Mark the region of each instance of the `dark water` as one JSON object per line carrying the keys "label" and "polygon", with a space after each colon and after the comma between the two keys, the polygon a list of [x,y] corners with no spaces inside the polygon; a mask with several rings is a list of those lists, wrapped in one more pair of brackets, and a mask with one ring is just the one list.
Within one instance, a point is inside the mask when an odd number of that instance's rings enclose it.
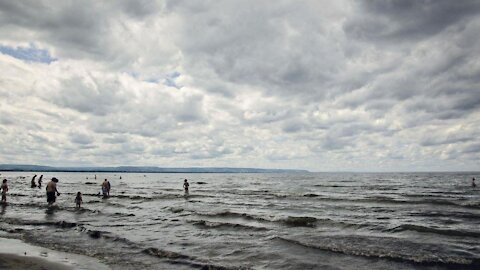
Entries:
{"label": "dark water", "polygon": [[[121,174],[97,174],[98,180],[93,179],[93,174],[79,173],[44,173],[44,183],[54,175],[61,180],[58,186],[61,193],[55,208],[47,208],[44,189],[29,188],[32,174],[5,172],[1,176],[8,178],[10,187],[9,205],[1,209],[0,230],[11,232],[9,237],[20,237],[31,243],[59,250],[73,252],[99,258],[114,269],[480,269],[480,190],[470,187],[470,179],[476,174],[460,173],[410,173],[360,174],[350,173],[272,174]],[[112,197],[104,200],[96,195],[104,178],[108,178],[112,185]],[[84,208],[76,211],[74,200],[76,191],[83,192]],[[189,196],[183,196],[182,179],[187,177],[191,183]]]}

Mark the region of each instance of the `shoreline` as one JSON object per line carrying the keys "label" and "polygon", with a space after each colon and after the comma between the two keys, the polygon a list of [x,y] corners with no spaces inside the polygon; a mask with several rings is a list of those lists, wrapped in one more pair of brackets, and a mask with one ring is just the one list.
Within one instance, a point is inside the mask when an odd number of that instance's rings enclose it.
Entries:
{"label": "shoreline", "polygon": [[60,270],[87,269],[96,269],[107,270],[111,268],[106,265],[95,258],[77,254],[64,252],[38,246],[34,246],[19,239],[13,238],[8,238],[0,236],[0,259],[0,269],[13,270],[27,269],[30,270],[45,270],[43,269]]}
{"label": "shoreline", "polygon": [[0,269],[11,270],[18,270],[22,269],[35,270],[41,270],[45,269],[54,270],[71,270],[76,269],[72,266],[68,265],[50,261],[46,259],[24,255],[24,256],[14,254],[0,253]]}

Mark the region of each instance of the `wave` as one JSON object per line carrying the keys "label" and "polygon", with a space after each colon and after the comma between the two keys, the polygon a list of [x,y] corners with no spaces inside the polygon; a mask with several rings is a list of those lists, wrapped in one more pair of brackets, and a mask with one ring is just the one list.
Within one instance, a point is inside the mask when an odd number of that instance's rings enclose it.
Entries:
{"label": "wave", "polygon": [[343,185],[337,185],[321,184],[317,184],[313,186],[318,187],[329,187],[342,188],[346,188],[359,187],[359,186]]}
{"label": "wave", "polygon": [[349,227],[358,228],[365,228],[370,227],[373,225],[363,224],[359,224],[349,223],[341,221],[337,221],[330,219],[326,218],[320,219],[315,217],[305,216],[290,216],[277,218],[273,217],[266,217],[244,213],[240,213],[228,211],[222,211],[224,212],[208,213],[195,212],[196,215],[201,216],[215,217],[226,218],[239,218],[249,220],[254,220],[259,222],[278,223],[286,226],[293,227],[315,227],[319,225],[341,226],[345,228]]}
{"label": "wave", "polygon": [[31,197],[31,195],[30,194],[14,193],[7,193],[7,196],[10,197]]}
{"label": "wave", "polygon": [[432,212],[428,211],[430,212],[415,212],[409,213],[410,216],[431,217],[442,217],[451,218],[470,219],[480,219],[480,214],[471,213],[467,212],[457,212],[459,211],[453,212]]}
{"label": "wave", "polygon": [[[411,194],[405,195],[403,199],[385,196],[376,196],[361,198],[354,198],[353,196],[359,196],[356,194],[352,194],[352,196],[348,198],[342,197],[333,197],[334,195],[330,197],[315,193],[274,193],[267,190],[232,190],[228,191],[222,191],[222,193],[244,196],[253,196],[269,200],[272,199],[301,200],[310,199],[314,200],[338,202],[353,203],[357,204],[360,203],[369,203],[398,204],[415,205],[420,204],[443,205],[470,208],[480,208],[480,202],[476,201],[470,202],[462,200],[457,197],[445,196],[440,197],[433,195],[429,195],[425,196],[420,194]],[[350,187],[348,186],[326,185],[333,187]],[[203,190],[201,191],[214,192],[218,192],[214,190]],[[392,193],[392,195],[399,195],[395,193]],[[324,185],[319,185],[323,187]]]}
{"label": "wave", "polygon": [[57,211],[71,211],[77,213],[82,213],[87,212],[97,214],[101,213],[101,211],[99,210],[94,210],[84,207],[80,208],[59,205],[47,206],[46,204],[42,203],[23,203],[9,202],[8,205],[29,208],[45,209],[48,213],[51,213]]}
{"label": "wave", "polygon": [[[134,243],[124,238],[118,237],[114,235],[107,231],[89,229],[86,227],[91,225],[83,223],[72,222],[64,221],[65,220],[59,221],[43,221],[27,220],[23,220],[12,218],[10,219],[3,220],[10,224],[19,226],[49,226],[64,229],[74,229],[85,233],[91,237],[95,239],[104,238],[111,239],[115,241],[120,241]],[[8,231],[11,232],[22,232],[26,230],[20,228],[16,228]]]}
{"label": "wave", "polygon": [[86,233],[88,235],[93,239],[106,239],[115,242],[120,242],[127,245],[128,247],[142,249],[141,251],[142,253],[160,258],[165,259],[170,263],[176,265],[180,264],[187,265],[192,267],[201,269],[218,270],[243,270],[249,268],[241,267],[230,267],[208,263],[207,261],[191,256],[172,251],[164,250],[152,247],[146,248],[139,244],[128,239],[118,236],[107,231],[86,229],[83,225],[78,225],[79,230]]}
{"label": "wave", "polygon": [[78,226],[80,225],[74,222],[60,221],[45,221],[29,220],[25,220],[14,218],[3,218],[2,221],[3,222],[13,225],[26,226],[52,226],[62,228],[73,228]]}
{"label": "wave", "polygon": [[310,227],[315,227],[317,223],[317,218],[313,217],[304,216],[302,217],[298,217],[290,216],[288,217],[283,219],[279,219],[285,224],[291,226]]}
{"label": "wave", "polygon": [[[295,194],[267,193],[263,190],[259,190],[251,193],[253,191],[228,191],[222,193],[227,193],[244,196],[248,195],[253,196],[257,196],[267,200],[276,199],[299,200],[310,200],[332,202],[338,202],[358,204],[363,204],[376,203],[374,204],[415,205],[422,204],[451,206],[465,208],[480,209],[480,201],[469,201],[445,197],[438,198],[434,196],[421,196],[409,195],[404,199],[385,196],[375,196],[363,198],[351,198],[329,197],[315,193]],[[215,198],[219,195],[211,194],[191,194],[186,197],[184,194],[179,192],[179,193],[154,194],[153,196],[118,194],[111,195],[110,198],[124,199],[137,202],[148,201],[182,199]],[[83,196],[100,198],[102,196],[97,193],[84,193]],[[21,194],[17,194],[13,196],[28,196]],[[76,193],[63,193],[69,195],[73,195]]]}
{"label": "wave", "polygon": [[476,238],[480,237],[480,232],[473,231],[455,230],[447,229],[443,229],[428,227],[419,225],[409,224],[403,224],[388,230],[389,232],[393,232],[414,231],[424,233],[430,233],[444,235],[449,236],[472,237],[476,237]]}
{"label": "wave", "polygon": [[271,220],[258,216],[248,214],[244,213],[240,213],[228,211],[222,211],[224,212],[209,213],[205,213],[195,212],[195,214],[202,216],[219,217],[223,217],[240,218],[247,219],[251,220],[264,221],[270,222]]}
{"label": "wave", "polygon": [[188,198],[212,198],[216,197],[215,195],[195,194],[191,194],[187,196],[184,195],[186,194],[180,193],[166,193],[168,194],[163,194],[151,196],[129,195],[113,195],[110,197],[115,198],[123,199],[136,200],[150,201],[161,200],[176,199],[183,198],[181,199]]}
{"label": "wave", "polygon": [[234,267],[218,265],[206,262],[203,261],[195,257],[183,254],[176,252],[164,250],[156,248],[145,248],[142,252],[149,255],[164,259],[167,259],[170,263],[175,264],[180,264],[189,266],[193,268],[213,270],[238,270],[249,269],[244,267]]}
{"label": "wave", "polygon": [[235,223],[221,222],[215,222],[203,220],[191,220],[187,222],[189,222],[196,226],[207,228],[218,228],[237,229],[241,229],[259,231],[264,231],[269,230],[268,228],[264,227],[251,226],[242,224]]}
{"label": "wave", "polygon": [[307,193],[309,194],[304,194],[303,197],[317,197],[322,196],[317,194],[311,193]]}
{"label": "wave", "polygon": [[291,216],[283,218],[274,219],[245,213],[240,213],[228,211],[222,211],[224,212],[210,213],[194,213],[201,216],[220,217],[240,218],[250,220],[254,220],[262,222],[279,222],[289,226],[299,226],[312,227],[316,225],[317,219],[313,217],[295,217]]}
{"label": "wave", "polygon": [[[273,238],[283,242],[303,247],[348,255],[381,259],[387,259],[400,262],[428,266],[446,266],[450,269],[479,269],[480,265],[480,260],[474,257],[454,256],[443,254],[438,254],[435,248],[431,248],[433,251],[427,251],[418,247],[421,244],[415,243],[404,243],[406,242],[396,243],[399,247],[395,246],[381,245],[388,243],[395,243],[398,239],[393,240],[385,239],[389,242],[381,241],[377,241],[380,239],[372,239],[368,242],[364,243],[357,243],[358,239],[338,239],[338,242],[333,239],[324,238],[327,241],[317,241],[316,243],[306,242],[276,236]],[[413,251],[413,253],[408,253],[408,251]]]}
{"label": "wave", "polygon": [[416,199],[412,200],[391,198],[383,196],[379,196],[367,198],[339,198],[319,196],[306,194],[302,197],[311,197],[315,200],[337,202],[356,203],[354,204],[361,203],[390,204],[395,204],[399,205],[403,204],[408,205],[428,204],[429,205],[452,206],[465,208],[469,208],[480,209],[480,202],[476,201],[468,201],[466,202],[462,200],[432,199],[433,198],[420,199]]}
{"label": "wave", "polygon": [[472,208],[480,208],[480,201],[475,201],[477,202],[467,202],[462,204],[462,206]]}
{"label": "wave", "polygon": [[[222,191],[223,194],[229,194],[241,196],[251,196],[269,200],[309,200],[307,199],[330,202],[339,202],[359,204],[367,203],[384,204],[394,204],[398,205],[401,204],[410,205],[414,204],[416,205],[421,204],[440,205],[480,209],[480,202],[476,201],[466,201],[462,200],[457,197],[441,197],[430,195],[425,196],[412,194],[407,195],[403,198],[399,198],[375,195],[370,197],[360,198],[359,197],[355,198],[359,194],[353,194],[349,197],[333,197],[336,195],[330,195],[330,196],[314,193],[276,193],[265,190],[232,190],[228,191]],[[219,192],[215,190],[201,190],[204,192]],[[393,193],[391,195],[397,195],[399,194]],[[210,196],[205,194],[203,196]]]}

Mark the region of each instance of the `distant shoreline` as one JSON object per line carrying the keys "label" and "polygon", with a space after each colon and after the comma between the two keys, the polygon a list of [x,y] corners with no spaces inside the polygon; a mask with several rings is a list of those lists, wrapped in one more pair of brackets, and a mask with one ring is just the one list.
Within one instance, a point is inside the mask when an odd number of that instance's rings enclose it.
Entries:
{"label": "distant shoreline", "polygon": [[172,173],[176,174],[187,173],[197,174],[206,173],[219,173],[217,174],[226,173],[266,173],[266,174],[271,173],[311,173],[308,171],[301,172],[291,171],[273,172],[269,171],[267,172],[241,171],[235,172],[237,171],[224,171],[226,172],[220,171],[163,171],[159,172],[145,171],[85,171],[87,170],[82,171],[78,170],[79,171],[67,170],[1,170],[0,168],[0,172],[61,172],[84,173]]}
{"label": "distant shoreline", "polygon": [[310,173],[306,170],[284,169],[271,169],[249,168],[210,167],[198,167],[176,168],[148,167],[125,166],[115,167],[57,167],[33,165],[20,165],[0,164],[0,171],[25,172],[77,172],[100,173]]}

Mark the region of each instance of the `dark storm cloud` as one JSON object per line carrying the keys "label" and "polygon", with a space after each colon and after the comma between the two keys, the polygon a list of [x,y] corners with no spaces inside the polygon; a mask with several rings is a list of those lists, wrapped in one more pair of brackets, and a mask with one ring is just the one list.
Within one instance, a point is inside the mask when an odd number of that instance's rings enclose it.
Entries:
{"label": "dark storm cloud", "polygon": [[91,9],[85,9],[85,3],[73,1],[64,1],[56,3],[52,3],[47,1],[0,1],[0,22],[1,28],[5,28],[9,27],[21,29],[26,29],[30,32],[35,32],[39,35],[45,38],[58,48],[62,54],[69,52],[69,57],[73,57],[78,53],[77,57],[81,57],[86,52],[93,54],[100,53],[101,46],[105,36],[109,34],[107,27],[106,17],[102,15],[101,4]]}
{"label": "dark storm cloud", "polygon": [[127,1],[123,0],[118,2],[122,10],[131,17],[136,18],[134,19],[142,20],[152,15],[156,14],[162,10],[162,4],[156,1],[146,0],[135,0]]}
{"label": "dark storm cloud", "polygon": [[[342,56],[333,43],[329,42],[325,37],[329,30],[327,25],[322,23],[322,17],[317,15],[322,14],[322,6],[313,2],[304,2],[300,4],[286,1],[277,3],[273,5],[267,2],[258,1],[244,2],[224,2],[212,4],[214,2],[204,1],[192,4],[180,5],[176,4],[169,7],[172,12],[176,12],[185,16],[185,22],[182,26],[181,35],[177,43],[185,54],[189,54],[186,64],[188,71],[201,76],[211,76],[235,84],[243,84],[263,87],[268,92],[275,95],[282,93],[294,95],[301,93],[308,94],[322,95],[321,88],[332,80],[333,75],[342,64],[335,59]],[[203,81],[207,89],[216,87],[209,81]],[[207,67],[210,72],[206,72],[202,67]],[[267,9],[270,16],[264,16]],[[225,90],[232,92],[236,89]]]}
{"label": "dark storm cloud", "polygon": [[345,32],[357,38],[373,41],[398,42],[413,41],[428,38],[429,36],[437,34],[449,27],[456,26],[460,29],[466,21],[480,12],[480,3],[474,0],[458,1],[442,0],[438,1],[422,0],[370,0],[354,2],[360,9],[356,16],[345,24]]}

